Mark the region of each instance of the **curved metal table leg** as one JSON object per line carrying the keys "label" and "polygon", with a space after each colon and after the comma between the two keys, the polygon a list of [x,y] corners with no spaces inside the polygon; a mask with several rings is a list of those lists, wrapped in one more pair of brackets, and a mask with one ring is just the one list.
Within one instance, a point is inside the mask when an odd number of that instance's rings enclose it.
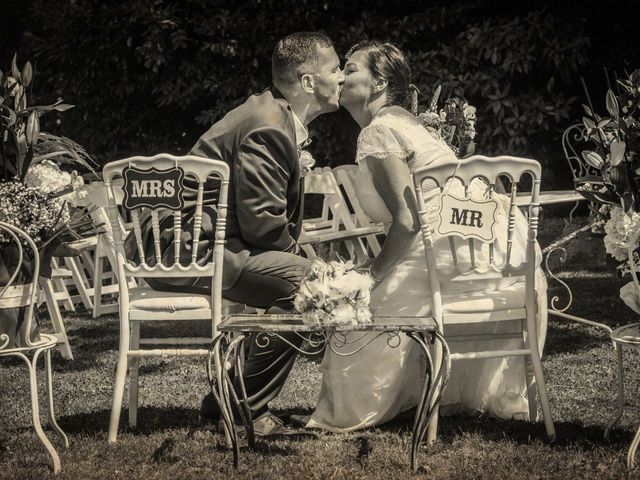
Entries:
{"label": "curved metal table leg", "polygon": [[54,475],[59,476],[61,469],[61,464],[59,456],[57,452],[43,431],[40,421],[38,394],[37,378],[36,371],[37,362],[43,350],[36,350],[31,360],[22,354],[16,354],[26,362],[29,370],[29,376],[31,395],[32,418],[35,430],[37,435],[49,454],[53,462]]}
{"label": "curved metal table leg", "polygon": [[[417,407],[413,430],[410,457],[411,468],[414,472],[418,469],[417,460],[417,455],[419,447],[427,431],[431,418],[437,410],[438,405],[447,382],[451,365],[449,354],[449,349],[443,336],[436,332],[429,334],[422,332],[407,332],[408,336],[418,343],[425,354],[430,368],[425,378],[425,382],[420,402]],[[438,359],[432,360],[427,336],[432,336],[434,342],[437,341],[442,345],[442,358]],[[434,363],[440,365],[438,371],[434,373]]]}
{"label": "curved metal table leg", "polygon": [[635,456],[638,448],[640,444],[640,425],[633,439],[628,451],[627,460],[627,465],[628,469],[633,469],[635,462]]}
{"label": "curved metal table leg", "polygon": [[[211,375],[214,372],[208,372],[215,380],[211,386],[212,393],[219,407],[224,426],[226,440],[231,443],[231,447],[233,451],[234,467],[237,468],[238,464],[239,451],[238,442],[238,435],[233,418],[229,396],[229,388],[227,382],[228,375],[225,368],[224,358],[228,349],[228,334],[222,332],[214,341],[212,347],[214,357],[216,362],[215,369],[215,378]],[[227,348],[223,347],[227,344]]]}
{"label": "curved metal table leg", "polygon": [[614,342],[614,347],[616,351],[617,365],[617,410],[614,418],[610,421],[605,430],[604,436],[607,440],[612,429],[620,420],[623,414],[625,398],[624,397],[624,381],[623,358],[623,345],[616,342]]}
{"label": "curved metal table leg", "polygon": [[48,401],[48,414],[49,422],[53,429],[62,437],[65,448],[69,447],[68,437],[58,424],[55,416],[53,394],[52,378],[51,359],[51,348],[45,352],[45,368],[46,382]]}

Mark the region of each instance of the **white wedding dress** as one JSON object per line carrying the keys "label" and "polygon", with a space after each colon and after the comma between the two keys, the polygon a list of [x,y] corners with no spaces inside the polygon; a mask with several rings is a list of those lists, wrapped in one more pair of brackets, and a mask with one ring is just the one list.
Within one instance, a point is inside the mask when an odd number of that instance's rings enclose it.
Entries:
{"label": "white wedding dress", "polygon": [[[319,400],[307,426],[337,432],[344,432],[380,424],[392,419],[398,414],[415,406],[419,399],[426,361],[416,343],[402,334],[400,346],[389,345],[387,336],[379,337],[353,356],[339,356],[327,348],[321,366],[323,377]],[[390,112],[377,117],[361,131],[358,141],[357,163],[359,167],[355,183],[360,204],[372,220],[390,225],[391,217],[383,201],[375,190],[366,159],[373,157],[386,158],[390,153],[405,156],[410,172],[425,165],[456,162],[456,157],[447,145],[434,137],[412,116]],[[528,418],[523,356],[494,359],[453,361],[451,376],[441,402],[441,414],[483,412],[501,418]],[[421,236],[417,234],[413,245],[401,262],[371,293],[371,306],[374,313],[380,315],[427,315],[430,311],[426,264]],[[542,348],[546,334],[547,314],[546,279],[538,267],[537,284],[539,346]],[[482,346],[470,342],[449,344],[452,352],[464,352],[478,349],[518,348],[519,339],[482,341]],[[473,333],[468,327],[445,326],[445,336],[484,332],[497,332],[514,327],[510,322],[476,325],[479,330]],[[466,284],[467,290],[455,290],[462,295],[495,290],[507,286],[508,279],[497,282],[484,280]],[[516,225],[517,233],[513,249],[515,255],[524,255],[527,223],[522,215]],[[350,335],[350,343],[343,351],[353,351],[374,337],[355,333]],[[442,247],[442,263],[445,267],[450,254],[449,249]],[[502,255],[499,244],[494,254]]]}

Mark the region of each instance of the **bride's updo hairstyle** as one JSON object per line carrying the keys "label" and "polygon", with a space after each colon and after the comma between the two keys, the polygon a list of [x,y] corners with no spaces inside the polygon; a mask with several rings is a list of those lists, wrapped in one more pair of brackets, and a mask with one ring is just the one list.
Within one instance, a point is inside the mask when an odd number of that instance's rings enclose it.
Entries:
{"label": "bride's updo hairstyle", "polygon": [[388,101],[386,106],[395,105],[399,105],[403,107],[409,107],[411,103],[411,70],[407,61],[403,53],[395,46],[389,43],[384,43],[376,41],[363,41],[353,46],[347,53],[346,58],[349,58],[355,51],[364,51],[367,55],[369,69],[374,77],[378,79],[383,79],[387,81],[387,95]]}

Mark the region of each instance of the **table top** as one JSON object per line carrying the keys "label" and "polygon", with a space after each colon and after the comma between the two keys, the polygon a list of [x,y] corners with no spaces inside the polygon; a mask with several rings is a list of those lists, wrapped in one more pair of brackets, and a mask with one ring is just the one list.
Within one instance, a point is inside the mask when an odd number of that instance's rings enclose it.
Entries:
{"label": "table top", "polygon": [[[580,201],[586,200],[584,196],[574,190],[556,190],[552,191],[540,191],[539,196],[539,201],[540,205],[548,205],[564,203],[574,203]],[[529,204],[528,200],[531,195],[527,192],[523,192],[522,195],[517,194],[517,197],[523,197],[521,198],[517,198],[516,203],[520,206]]]}
{"label": "table top", "polygon": [[640,346],[640,323],[632,323],[634,324],[625,325],[617,328],[612,332],[611,337],[612,341],[619,343],[629,344],[633,345]]}
{"label": "table top", "polygon": [[437,330],[437,322],[431,317],[373,315],[373,324],[325,325],[315,325],[303,323],[301,314],[233,314],[227,316],[218,326],[218,330],[225,332],[325,332],[329,333],[338,332],[413,332],[417,331],[424,332],[432,332]]}

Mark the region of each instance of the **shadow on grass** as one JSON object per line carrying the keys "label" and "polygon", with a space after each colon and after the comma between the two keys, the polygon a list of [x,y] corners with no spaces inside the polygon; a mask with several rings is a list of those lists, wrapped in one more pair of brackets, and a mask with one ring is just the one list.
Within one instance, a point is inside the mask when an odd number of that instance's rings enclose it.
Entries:
{"label": "shadow on grass", "polygon": [[[498,419],[483,415],[474,417],[456,415],[439,418],[438,435],[439,441],[449,444],[453,442],[454,438],[464,434],[473,434],[481,436],[485,441],[500,442],[507,440],[518,444],[525,445],[537,442],[548,443],[562,447],[577,447],[583,450],[593,450],[602,448],[615,450],[627,447],[634,433],[617,428],[612,430],[609,439],[604,439],[604,426],[585,425],[581,422],[571,421],[554,421],[557,439],[553,442],[548,441],[543,421],[533,423],[526,421]],[[413,419],[407,417],[401,421],[392,421],[377,428],[382,431],[404,434],[411,434],[413,425]]]}
{"label": "shadow on grass", "polygon": [[[128,409],[123,407],[120,417],[120,433],[132,433],[146,435],[159,431],[184,428],[196,428],[206,430],[199,420],[199,410],[192,408],[170,407],[138,407],[138,426],[133,430],[128,427]],[[72,434],[87,434],[106,433],[109,425],[111,410],[101,410],[93,412],[59,417],[59,422],[65,431]]]}

